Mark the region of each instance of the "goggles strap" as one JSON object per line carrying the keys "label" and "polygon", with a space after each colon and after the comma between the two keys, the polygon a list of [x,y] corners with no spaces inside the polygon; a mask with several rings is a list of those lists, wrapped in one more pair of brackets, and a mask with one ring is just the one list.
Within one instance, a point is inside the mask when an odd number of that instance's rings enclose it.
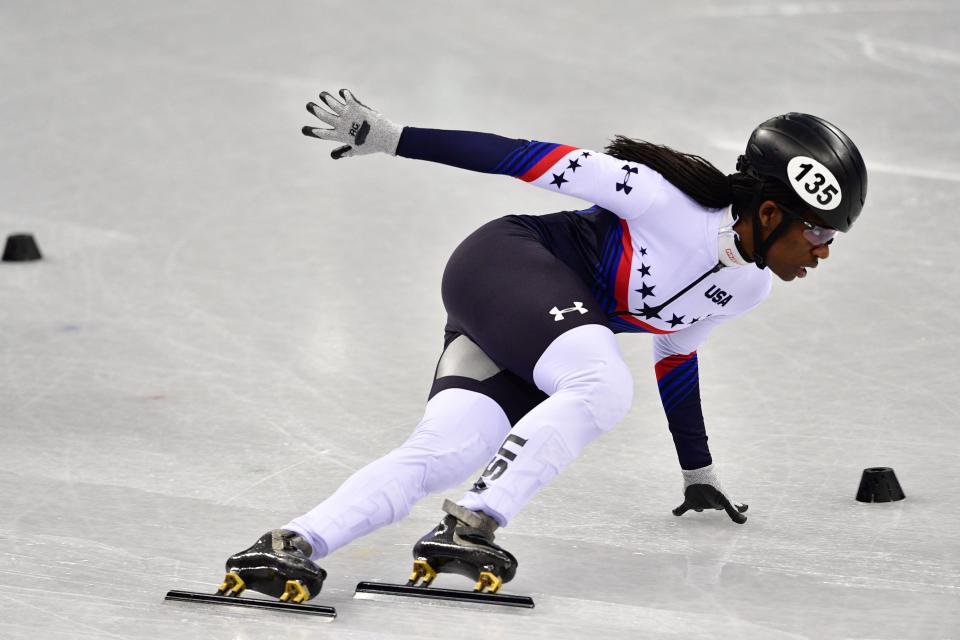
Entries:
{"label": "goggles strap", "polygon": [[761,177],[757,185],[751,207],[753,213],[752,217],[753,237],[753,260],[757,267],[762,270],[767,267],[766,256],[769,249],[773,244],[788,228],[792,221],[790,216],[785,212],[779,225],[767,236],[766,240],[761,241],[761,231],[759,217],[759,205],[761,204],[766,178]]}
{"label": "goggles strap", "polygon": [[[790,225],[791,220],[785,218],[781,222],[754,251],[754,258],[759,268],[766,268],[766,256],[767,252],[774,242],[787,230]],[[755,217],[754,227],[755,231],[754,235],[756,240],[759,236],[759,223]]]}

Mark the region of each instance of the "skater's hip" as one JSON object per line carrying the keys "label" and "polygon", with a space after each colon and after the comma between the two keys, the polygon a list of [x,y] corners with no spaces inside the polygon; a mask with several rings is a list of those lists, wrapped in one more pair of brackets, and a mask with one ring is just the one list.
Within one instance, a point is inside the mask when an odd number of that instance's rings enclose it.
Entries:
{"label": "skater's hip", "polygon": [[550,343],[561,334],[582,324],[605,324],[604,316],[581,275],[553,253],[545,243],[534,216],[506,216],[483,225],[469,236],[456,248],[448,262],[442,278],[442,297],[448,316],[447,330],[467,335],[498,365],[531,382],[535,362]]}

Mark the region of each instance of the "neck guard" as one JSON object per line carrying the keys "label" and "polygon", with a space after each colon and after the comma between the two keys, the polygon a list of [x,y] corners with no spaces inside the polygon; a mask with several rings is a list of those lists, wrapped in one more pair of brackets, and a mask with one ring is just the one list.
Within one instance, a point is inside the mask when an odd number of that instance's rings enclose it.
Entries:
{"label": "neck guard", "polygon": [[723,220],[721,221],[718,236],[718,251],[719,261],[726,267],[736,267],[745,266],[754,261],[744,258],[741,248],[738,234],[734,231],[733,226],[737,221],[732,212],[732,208],[728,208],[723,214]]}

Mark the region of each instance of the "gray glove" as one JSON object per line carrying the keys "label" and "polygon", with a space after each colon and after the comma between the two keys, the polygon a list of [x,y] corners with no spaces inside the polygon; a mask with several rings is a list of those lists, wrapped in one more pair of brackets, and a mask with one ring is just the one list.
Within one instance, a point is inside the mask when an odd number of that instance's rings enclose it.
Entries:
{"label": "gray glove", "polygon": [[682,515],[691,509],[701,512],[705,509],[725,510],[728,515],[735,523],[742,524],[748,519],[743,513],[749,508],[747,504],[735,504],[726,496],[712,465],[692,470],[682,470],[684,478],[684,502],[672,511],[675,516]]}
{"label": "gray glove", "polygon": [[320,92],[319,97],[327,109],[312,102],[307,104],[307,110],[323,122],[334,128],[329,129],[306,126],[302,129],[303,135],[346,144],[333,150],[330,155],[334,159],[379,152],[395,155],[403,127],[392,122],[362,103],[348,89],[341,89],[339,93],[344,102],[341,102],[327,92]]}

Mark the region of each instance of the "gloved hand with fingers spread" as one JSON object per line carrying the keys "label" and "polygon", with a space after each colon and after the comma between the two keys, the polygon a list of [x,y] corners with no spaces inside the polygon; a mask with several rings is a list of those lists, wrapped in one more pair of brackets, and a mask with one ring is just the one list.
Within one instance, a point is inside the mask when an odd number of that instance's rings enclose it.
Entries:
{"label": "gloved hand with fingers spread", "polygon": [[691,509],[700,512],[706,509],[724,510],[735,523],[742,524],[748,519],[743,513],[749,508],[747,504],[734,504],[724,492],[712,464],[693,470],[682,470],[684,478],[684,500],[682,504],[672,511],[675,516],[682,515]]}
{"label": "gloved hand with fingers spread", "polygon": [[383,116],[362,103],[348,89],[341,89],[339,93],[344,102],[338,100],[326,91],[320,93],[319,97],[327,109],[313,102],[307,103],[307,110],[323,122],[334,128],[330,129],[307,126],[302,128],[303,135],[347,144],[334,149],[330,154],[333,159],[380,152],[395,155],[403,127],[388,120]]}

